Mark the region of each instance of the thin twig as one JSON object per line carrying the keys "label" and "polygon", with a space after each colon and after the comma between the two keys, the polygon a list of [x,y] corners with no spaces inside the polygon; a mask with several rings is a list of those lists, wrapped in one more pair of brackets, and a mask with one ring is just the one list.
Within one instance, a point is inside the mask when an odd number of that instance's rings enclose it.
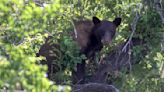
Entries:
{"label": "thin twig", "polygon": [[73,21],[70,21],[74,29],[75,38],[77,39],[77,31],[75,25]]}
{"label": "thin twig", "polygon": [[122,52],[126,52],[126,49],[127,47],[130,43],[135,32],[137,23],[139,19],[140,16],[137,10],[136,14],[135,18],[134,18],[132,23],[131,26],[132,32],[127,42],[124,46],[122,50]]}

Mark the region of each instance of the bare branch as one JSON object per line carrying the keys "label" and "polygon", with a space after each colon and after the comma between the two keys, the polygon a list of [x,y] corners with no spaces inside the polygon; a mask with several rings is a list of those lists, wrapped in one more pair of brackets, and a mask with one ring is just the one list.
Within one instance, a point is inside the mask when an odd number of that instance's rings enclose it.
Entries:
{"label": "bare branch", "polygon": [[73,21],[70,21],[74,29],[75,38],[77,38],[77,31],[75,25]]}
{"label": "bare branch", "polygon": [[132,24],[131,25],[132,32],[127,42],[124,46],[122,50],[122,52],[126,52],[126,49],[128,45],[129,45],[134,34],[136,29],[136,26],[140,16],[138,10],[136,13],[135,19],[134,17]]}

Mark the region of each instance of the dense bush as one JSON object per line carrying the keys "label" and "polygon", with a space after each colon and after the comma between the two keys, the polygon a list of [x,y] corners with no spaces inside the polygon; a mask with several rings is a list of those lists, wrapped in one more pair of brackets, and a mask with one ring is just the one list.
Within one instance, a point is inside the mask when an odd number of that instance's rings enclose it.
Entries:
{"label": "dense bush", "polygon": [[[133,20],[136,16],[136,12],[140,13],[139,14],[139,19],[136,25],[136,29],[133,37],[138,37],[144,40],[146,46],[147,54],[143,57],[142,50],[145,46],[135,47],[133,49],[133,55],[138,63],[132,66],[132,70],[130,74],[128,74],[121,72],[118,78],[114,78],[114,85],[122,92],[162,92],[161,85],[164,82],[163,63],[164,58],[163,53],[163,41],[162,34],[164,30],[162,25],[162,21],[155,7],[155,2],[147,0],[123,0],[125,1],[117,0],[47,0],[40,2],[29,0],[0,0],[0,71],[0,89],[7,88],[10,90],[20,89],[24,89],[28,91],[38,92],[39,91],[52,91],[58,90],[58,87],[52,84],[46,77],[46,73],[47,67],[39,64],[41,59],[45,59],[42,57],[36,57],[36,54],[39,50],[40,46],[44,43],[45,39],[48,35],[53,37],[53,43],[60,45],[60,50],[54,47],[54,51],[59,52],[58,57],[54,63],[60,67],[64,66],[65,69],[61,68],[57,74],[52,74],[52,80],[58,80],[62,83],[71,84],[71,70],[75,68],[76,64],[82,60],[85,56],[79,56],[79,49],[74,42],[70,34],[73,30],[73,26],[72,21],[82,19],[91,19],[92,16],[96,16],[101,19],[105,19],[112,20],[117,16],[122,17],[123,21],[117,32],[116,37],[113,42],[109,47],[104,48],[102,54],[105,54],[110,51],[116,46],[123,42],[130,36],[131,32],[131,25]],[[43,4],[46,4],[43,8]],[[69,86],[66,90],[69,90]]]}

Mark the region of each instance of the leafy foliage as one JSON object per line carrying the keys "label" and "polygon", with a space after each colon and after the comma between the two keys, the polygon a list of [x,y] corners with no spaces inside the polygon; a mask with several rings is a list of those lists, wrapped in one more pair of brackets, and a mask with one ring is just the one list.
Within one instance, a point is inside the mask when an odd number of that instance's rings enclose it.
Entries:
{"label": "leafy foliage", "polygon": [[[59,80],[64,83],[70,83],[70,71],[75,68],[76,64],[86,57],[84,56],[79,56],[79,49],[69,34],[73,31],[72,21],[82,19],[91,19],[92,16],[96,16],[101,19],[105,19],[112,20],[116,17],[122,17],[123,21],[121,25],[118,29],[116,37],[111,45],[105,48],[102,52],[102,54],[105,54],[112,50],[113,48],[123,42],[128,38],[131,33],[130,28],[131,23],[135,16],[135,12],[139,12],[140,16],[135,32],[134,37],[138,37],[144,40],[145,44],[138,47],[133,47],[133,55],[138,63],[133,65],[131,73],[127,74],[123,72],[120,74],[119,78],[114,78],[114,84],[119,88],[121,92],[158,92],[162,91],[161,85],[164,81],[164,75],[162,67],[164,58],[161,44],[163,44],[161,40],[163,31],[164,31],[160,17],[154,7],[154,1],[144,0],[101,0],[49,0],[41,1],[46,5],[43,7],[37,5],[35,1],[29,0],[0,0],[0,71],[0,89],[5,87],[9,89],[9,90],[24,89],[28,91],[38,92],[39,91],[54,91],[58,90],[58,87],[54,85],[47,79],[45,75],[47,67],[39,64],[39,61],[43,59],[42,57],[36,57],[36,54],[39,50],[40,46],[44,43],[45,39],[48,35],[53,36],[52,42],[60,45],[60,49],[56,48],[52,50],[59,52],[58,58],[53,62],[60,68],[58,73],[52,75],[52,80]],[[147,53],[144,57],[143,52],[144,49]],[[69,86],[65,91],[69,91]]]}
{"label": "leafy foliage", "polygon": [[[0,15],[1,19],[0,20],[0,33],[1,37],[0,42],[1,51],[0,64],[1,71],[0,72],[0,88],[6,88],[10,90],[19,90],[24,89],[28,91],[32,91],[34,92],[41,91],[45,91],[58,90],[57,86],[52,86],[52,84],[45,76],[45,72],[47,69],[47,67],[39,65],[37,65],[38,61],[42,58],[36,58],[35,52],[36,53],[37,52],[39,48],[38,48],[43,42],[44,35],[40,35],[43,34],[45,30],[53,30],[53,25],[51,28],[50,23],[52,26],[52,21],[55,16],[53,13],[57,11],[59,7],[59,5],[56,0],[56,2],[50,6],[48,6],[43,9],[40,7],[36,6],[34,2],[31,1],[27,2],[23,1],[11,0],[12,1],[1,0]],[[54,9],[51,10],[50,7]],[[66,91],[70,91],[68,90],[66,89]]]}

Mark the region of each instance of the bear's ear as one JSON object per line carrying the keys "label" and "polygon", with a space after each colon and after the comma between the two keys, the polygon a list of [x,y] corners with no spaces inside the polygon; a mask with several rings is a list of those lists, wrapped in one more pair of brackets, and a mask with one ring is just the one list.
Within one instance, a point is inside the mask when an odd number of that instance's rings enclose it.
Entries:
{"label": "bear's ear", "polygon": [[94,16],[92,19],[92,20],[95,25],[100,23],[101,22],[98,18]]}
{"label": "bear's ear", "polygon": [[121,20],[123,19],[120,18],[114,18],[116,19],[112,22],[116,25],[117,28],[121,23]]}

